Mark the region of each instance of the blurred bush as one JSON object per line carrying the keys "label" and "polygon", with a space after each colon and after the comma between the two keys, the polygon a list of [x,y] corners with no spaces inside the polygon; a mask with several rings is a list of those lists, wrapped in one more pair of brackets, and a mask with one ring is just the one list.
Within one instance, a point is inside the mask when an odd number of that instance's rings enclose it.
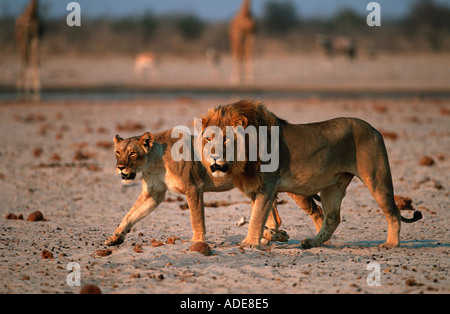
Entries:
{"label": "blurred bush", "polygon": [[[412,53],[442,51],[450,51],[450,9],[449,5],[427,0],[412,1],[409,13],[403,19],[391,20],[382,17],[382,27],[368,27],[365,20],[367,15],[357,13],[350,9],[344,8],[328,19],[300,18],[298,11],[291,0],[270,0],[266,4],[262,13],[257,22],[261,26],[256,38],[256,54],[303,53],[316,53],[320,49],[316,39],[318,34],[329,36],[347,36],[354,40],[358,49],[358,55],[371,55],[375,52],[396,53]],[[229,21],[205,21],[193,14],[181,15],[156,15],[151,11],[145,11],[141,14],[112,18],[105,17],[95,18],[82,17],[82,27],[68,27],[64,17],[56,19],[44,16],[44,33],[41,49],[44,55],[55,55],[104,56],[109,54],[120,55],[134,55],[143,51],[151,51],[157,54],[204,57],[206,50],[211,47],[222,53],[229,53],[228,28]],[[3,9],[0,13],[0,57],[8,55],[16,55],[16,48],[14,32],[15,18]]]}
{"label": "blurred bush", "polygon": [[410,39],[415,38],[425,38],[431,49],[435,51],[442,50],[446,40],[450,34],[450,7],[442,4],[436,3],[431,0],[422,0],[414,3],[408,16],[403,20],[403,26],[405,33]]}
{"label": "blurred bush", "polygon": [[199,18],[191,14],[189,15],[177,17],[176,24],[177,29],[184,38],[189,40],[196,39],[200,38],[206,26],[204,22]]}
{"label": "blurred bush", "polygon": [[265,5],[262,20],[264,28],[270,33],[274,34],[278,34],[287,32],[293,29],[299,25],[299,19],[297,15],[296,8],[291,1],[285,1],[281,2],[277,1],[268,1]]}

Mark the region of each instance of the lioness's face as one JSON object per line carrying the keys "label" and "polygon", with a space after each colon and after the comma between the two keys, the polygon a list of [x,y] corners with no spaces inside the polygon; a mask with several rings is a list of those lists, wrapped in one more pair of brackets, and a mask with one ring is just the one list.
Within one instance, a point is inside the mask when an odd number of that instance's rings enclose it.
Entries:
{"label": "lioness's face", "polygon": [[146,133],[140,137],[133,137],[126,139],[121,139],[118,135],[114,138],[115,146],[115,154],[117,162],[116,167],[116,172],[122,175],[122,181],[125,185],[130,183],[135,179],[137,172],[141,172],[147,164],[151,147],[153,143],[153,135],[150,133]]}

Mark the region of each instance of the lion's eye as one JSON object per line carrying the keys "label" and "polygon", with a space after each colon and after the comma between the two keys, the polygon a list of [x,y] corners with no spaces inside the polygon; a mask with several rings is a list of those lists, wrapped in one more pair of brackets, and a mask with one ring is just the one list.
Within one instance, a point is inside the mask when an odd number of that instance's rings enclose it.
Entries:
{"label": "lion's eye", "polygon": [[117,157],[120,157],[120,153],[121,152],[117,151],[115,152]]}
{"label": "lion's eye", "polygon": [[129,156],[132,157],[134,157],[138,154],[135,152],[131,152]]}
{"label": "lion's eye", "polygon": [[207,140],[205,141],[210,142],[212,139],[213,138],[209,137],[205,139]]}

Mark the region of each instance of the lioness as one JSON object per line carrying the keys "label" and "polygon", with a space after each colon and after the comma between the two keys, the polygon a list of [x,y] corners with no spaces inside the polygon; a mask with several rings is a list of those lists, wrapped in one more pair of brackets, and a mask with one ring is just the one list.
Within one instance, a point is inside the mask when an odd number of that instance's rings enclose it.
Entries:
{"label": "lioness", "polygon": [[[155,134],[147,132],[140,136],[124,139],[117,135],[114,137],[116,158],[117,160],[116,171],[121,174],[123,183],[128,184],[134,180],[138,172],[142,172],[142,190],[138,198],[111,237],[105,241],[105,245],[116,245],[122,243],[132,226],[149,214],[165,199],[164,195],[167,189],[186,195],[190,211],[193,233],[192,242],[205,242],[205,228],[203,192],[214,192],[229,191],[235,187],[231,178],[213,176],[209,166],[205,168],[200,161],[184,161],[174,161],[171,155],[172,146],[180,139],[171,137],[172,129]],[[281,221],[276,208],[276,200],[274,200],[264,236],[267,241],[287,241],[288,235],[279,229]],[[312,217],[317,230],[322,222],[322,215],[321,208],[314,202],[313,198],[294,195],[290,196]],[[193,137],[189,135],[190,141],[189,145],[193,145]]]}
{"label": "lioness", "polygon": [[[245,142],[245,160],[228,161],[211,151],[209,155],[204,155],[202,160],[206,167],[219,170],[232,179],[236,186],[252,199],[252,212],[247,236],[242,243],[254,247],[261,247],[261,236],[276,192],[286,192],[309,196],[320,192],[323,212],[323,223],[316,236],[302,240],[302,247],[306,249],[319,246],[328,240],[340,223],[340,206],[347,187],[355,175],[366,185],[386,216],[388,224],[388,233],[387,240],[381,247],[391,248],[399,246],[400,222],[414,222],[422,217],[420,212],[416,211],[413,218],[409,219],[402,217],[394,201],[393,184],[387,154],[382,135],[366,122],[355,118],[339,118],[323,122],[307,124],[291,124],[279,118],[267,110],[264,105],[250,101],[242,101],[212,109],[202,118],[200,138],[204,147],[206,144],[224,148],[224,156],[228,156],[226,143],[229,139],[225,137],[214,137],[204,134],[209,126],[218,127],[224,135],[230,127],[266,126],[268,131],[266,147],[270,147],[273,143],[277,144],[275,151],[279,160],[279,165],[275,171],[262,172],[261,167],[265,164],[258,156],[257,160],[249,160],[249,142]],[[270,127],[278,127],[279,138],[271,137]]]}

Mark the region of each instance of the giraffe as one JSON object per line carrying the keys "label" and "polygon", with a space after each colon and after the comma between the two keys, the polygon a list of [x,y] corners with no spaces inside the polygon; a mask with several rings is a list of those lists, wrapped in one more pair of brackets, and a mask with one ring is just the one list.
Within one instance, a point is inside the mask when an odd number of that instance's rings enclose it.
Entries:
{"label": "giraffe", "polygon": [[251,0],[243,0],[241,7],[230,23],[229,31],[230,47],[231,45],[233,63],[232,67],[231,84],[238,84],[242,82],[242,75],[244,82],[252,82],[254,77],[253,74],[253,54],[255,39],[256,23],[251,13]]}
{"label": "giraffe", "polygon": [[19,77],[16,86],[20,97],[29,98],[32,90],[34,100],[38,100],[40,93],[39,62],[39,41],[41,34],[42,28],[38,13],[38,0],[31,0],[30,2],[23,12],[16,20],[16,40],[20,57],[20,64]]}

